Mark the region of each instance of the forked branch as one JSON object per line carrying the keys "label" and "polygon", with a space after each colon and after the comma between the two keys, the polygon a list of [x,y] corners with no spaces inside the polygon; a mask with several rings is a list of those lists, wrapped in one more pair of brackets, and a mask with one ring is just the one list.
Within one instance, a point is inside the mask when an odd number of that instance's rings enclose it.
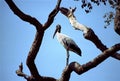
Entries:
{"label": "forked branch", "polygon": [[[60,4],[62,0],[58,0],[57,4],[55,8],[50,14],[48,18],[48,21],[43,25],[35,18],[25,14],[16,6],[12,0],[5,0],[8,5],[10,8],[14,13],[16,15],[21,19],[24,21],[28,22],[34,25],[35,26],[37,31],[36,34],[34,41],[30,50],[27,58],[26,63],[30,71],[31,75],[29,78],[31,79],[27,79],[26,77],[27,80],[28,81],[52,81],[50,80],[54,81],[57,80],[51,77],[44,77],[40,75],[39,74],[39,73],[35,64],[35,61],[34,63],[37,54],[41,45],[44,34],[44,31],[53,23],[54,19],[54,18],[57,14],[58,13]],[[25,76],[27,75],[23,73],[21,69],[22,67],[22,63],[19,68],[20,69],[16,71],[16,72],[18,76],[27,77]]]}
{"label": "forked branch", "polygon": [[[74,13],[73,10],[76,11],[73,9],[69,9],[62,7],[61,6],[60,10],[62,14],[66,16],[69,20],[71,24],[75,29],[83,31],[84,35],[83,33],[85,39],[89,40],[94,43],[96,47],[102,51],[102,52],[108,48],[101,42],[101,41],[91,28],[88,27],[82,24],[81,24],[77,21],[75,15],[74,17]],[[116,53],[111,56],[114,58],[120,60],[120,54]]]}
{"label": "forked branch", "polygon": [[72,71],[73,73],[73,71],[80,75],[81,74],[95,67],[105,60],[110,56],[120,50],[120,43],[118,44],[117,44],[106,50],[99,55],[91,61],[88,62],[88,63],[81,65],[79,63],[75,62],[70,63],[64,70],[62,76],[64,76],[64,78],[61,78],[61,81],[69,81],[70,75]]}
{"label": "forked branch", "polygon": [[[78,29],[81,28],[83,29],[79,29],[85,32],[84,33],[85,38],[90,40],[94,43],[99,49],[103,51],[104,52],[97,57],[91,61],[85,64],[81,65],[79,63],[75,62],[70,63],[64,70],[60,79],[56,79],[51,77],[45,77],[40,75],[38,71],[34,61],[35,61],[36,56],[40,48],[44,34],[45,30],[53,23],[54,19],[54,18],[57,14],[59,10],[59,5],[60,7],[61,0],[58,0],[57,4],[55,8],[53,10],[49,15],[48,19],[44,25],[43,25],[36,19],[35,18],[25,14],[19,9],[17,7],[12,0],[6,0],[6,2],[12,11],[20,18],[24,21],[28,22],[35,26],[37,31],[36,34],[34,41],[30,50],[27,58],[26,63],[30,71],[31,75],[29,76],[24,73],[23,72],[23,66],[21,62],[21,66],[20,64],[19,68],[16,72],[17,75],[23,77],[28,81],[69,81],[70,76],[72,71],[74,71],[78,74],[81,74],[91,69],[99,64],[109,57],[109,56],[114,55],[119,55],[114,53],[116,53],[116,51],[120,50],[120,44],[117,44],[112,47],[108,49],[107,47],[103,45],[102,49],[99,45],[96,45],[97,41],[98,42],[100,43],[98,44],[102,44],[94,33],[93,31],[88,28],[80,27],[78,27]],[[90,37],[93,35],[95,36],[95,41],[91,39],[94,39],[94,38]],[[89,34],[88,34],[89,32],[93,32]],[[72,23],[73,25],[74,27],[74,23]],[[88,37],[89,35],[91,36],[89,37]],[[96,43],[95,43],[94,42],[96,42]]]}

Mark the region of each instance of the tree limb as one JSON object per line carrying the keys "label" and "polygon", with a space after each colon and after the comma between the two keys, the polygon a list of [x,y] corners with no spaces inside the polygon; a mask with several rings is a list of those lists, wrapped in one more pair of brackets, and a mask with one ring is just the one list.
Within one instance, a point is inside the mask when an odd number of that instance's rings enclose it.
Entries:
{"label": "tree limb", "polygon": [[62,0],[58,0],[57,4],[54,10],[50,13],[47,21],[43,26],[45,30],[53,23],[54,19],[54,18],[59,11],[59,7]]}
{"label": "tree limb", "polygon": [[23,71],[23,66],[22,62],[19,66],[19,68],[20,69],[16,70],[16,74],[19,76],[24,77],[26,80],[28,76],[29,75],[24,74]]}
{"label": "tree limb", "polygon": [[[101,41],[97,36],[92,29],[89,28],[87,33],[84,34],[84,38],[88,40],[89,40],[95,44],[97,48],[101,50],[102,52],[107,49],[108,49]],[[115,53],[111,56],[114,58],[120,60],[120,54],[119,53]]]}
{"label": "tree limb", "polygon": [[[74,17],[74,12],[70,9],[69,9],[62,7],[60,9],[61,13],[65,15],[69,20],[71,24],[75,29],[83,31],[84,35],[83,33],[85,39],[89,40],[95,44],[97,48],[101,50],[102,52],[108,48],[101,42],[101,41],[94,32],[94,31],[86,26],[81,24],[77,21],[75,15]],[[114,58],[120,60],[120,54],[116,53],[111,56]],[[118,31],[119,31],[119,30],[118,29]]]}
{"label": "tree limb", "polygon": [[39,29],[43,26],[42,25],[36,18],[32,17],[29,15],[25,14],[16,6],[12,0],[5,0],[8,5],[10,8],[14,13],[16,15],[21,19],[24,21],[28,22],[36,27],[37,30],[41,30]]}
{"label": "tree limb", "polygon": [[116,13],[114,21],[114,29],[117,34],[120,35],[120,1],[118,0],[118,5],[116,9]]}
{"label": "tree limb", "polygon": [[63,77],[64,75],[64,80],[62,77],[62,81],[69,81],[70,75],[72,71],[73,73],[73,71],[80,75],[81,74],[95,67],[105,60],[110,56],[120,50],[120,43],[118,44],[117,44],[108,49],[107,49],[95,58],[91,61],[88,62],[88,63],[81,65],[79,63],[75,62],[70,63],[68,66],[67,65],[62,74]]}
{"label": "tree limb", "polygon": [[27,65],[30,71],[32,76],[38,78],[40,76],[37,69],[35,64],[34,61],[38,52],[42,42],[43,34],[44,36],[44,31],[39,32],[41,31],[37,32],[33,43],[28,55],[26,62]]}
{"label": "tree limb", "polygon": [[23,72],[23,66],[22,62],[19,66],[19,68],[20,69],[16,70],[16,74],[19,76],[23,77],[28,81],[30,81],[34,79],[35,78],[31,78],[33,77],[27,75],[24,73]]}
{"label": "tree limb", "polygon": [[[50,77],[45,77],[40,75],[35,64],[35,61],[34,63],[37,54],[41,45],[44,34],[44,31],[53,23],[54,19],[54,18],[57,14],[59,10],[59,5],[60,7],[61,0],[58,0],[57,4],[55,8],[49,15],[47,22],[43,25],[36,19],[30,16],[25,14],[17,8],[17,6],[11,1],[13,0],[6,0],[6,2],[11,9],[14,13],[15,14],[24,21],[28,22],[34,25],[35,26],[37,31],[36,34],[34,41],[30,50],[27,58],[26,63],[30,71],[31,75],[32,76],[29,76],[23,73],[23,66],[21,62],[21,66],[20,64],[19,68],[16,72],[17,75],[23,77],[28,81],[69,81],[70,75],[72,71],[74,71],[78,74],[81,74],[87,71],[101,63],[103,61],[111,55],[115,53],[116,51],[120,50],[120,44],[118,44],[108,49],[105,47],[101,47],[105,50],[101,50],[104,51],[104,52],[94,59],[94,60],[82,65],[78,64],[80,63],[74,62],[70,63],[64,70],[60,79],[57,80],[57,79]],[[100,50],[101,48],[98,47]],[[86,34],[85,35],[86,37]]]}
{"label": "tree limb", "polygon": [[55,8],[50,14],[48,18],[48,21],[44,24],[46,25],[43,25],[36,19],[30,16],[25,14],[18,8],[17,7],[12,0],[5,0],[8,5],[10,8],[14,13],[15,14],[21,19],[24,21],[28,22],[34,25],[35,26],[37,31],[36,34],[34,41],[30,50],[27,58],[26,63],[30,71],[31,75],[31,76],[26,78],[27,75],[22,72],[22,64],[20,65],[19,70],[16,71],[16,74],[19,76],[25,77],[27,80],[28,81],[55,81],[57,80],[51,77],[45,77],[40,75],[35,64],[35,61],[34,63],[37,54],[41,45],[44,34],[44,32],[53,22],[54,18],[57,14],[58,13],[60,4],[62,0],[58,0],[57,4]]}

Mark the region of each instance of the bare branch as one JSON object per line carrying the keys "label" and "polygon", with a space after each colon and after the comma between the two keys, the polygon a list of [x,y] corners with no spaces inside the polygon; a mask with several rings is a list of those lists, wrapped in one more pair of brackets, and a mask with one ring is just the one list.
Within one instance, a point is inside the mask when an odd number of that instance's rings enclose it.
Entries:
{"label": "bare branch", "polygon": [[66,66],[63,72],[59,81],[69,81],[72,70],[72,69],[67,66]]}
{"label": "bare branch", "polygon": [[120,50],[120,43],[118,44],[117,44],[106,50],[101,54],[99,55],[91,61],[88,62],[88,63],[81,65],[79,63],[75,62],[70,63],[64,70],[62,76],[65,76],[63,77],[62,77],[62,81],[69,81],[69,78],[71,77],[69,77],[72,71],[73,71],[80,75],[81,74],[95,67],[101,63],[105,60],[110,56],[116,52]]}
{"label": "bare branch", "polygon": [[[23,77],[28,81],[69,81],[70,76],[72,71],[74,71],[78,74],[81,74],[97,66],[98,65],[110,56],[112,55],[115,58],[120,59],[120,55],[116,53],[115,52],[119,50],[120,50],[120,44],[117,44],[110,48],[109,49],[104,45],[102,43],[99,39],[94,33],[93,30],[85,26],[78,23],[77,24],[76,26],[76,20],[73,24],[71,21],[71,23],[75,28],[83,31],[84,33],[84,37],[89,40],[93,42],[96,46],[98,48],[102,51],[104,52],[97,57],[91,61],[85,64],[81,65],[79,63],[75,62],[70,63],[64,70],[60,79],[58,80],[54,78],[50,77],[45,77],[40,75],[35,64],[35,61],[34,63],[37,54],[41,45],[44,34],[44,31],[53,23],[54,19],[54,18],[57,14],[59,11],[59,7],[62,0],[58,0],[57,4],[55,8],[49,15],[47,22],[43,25],[36,19],[35,18],[25,14],[19,9],[17,7],[13,2],[12,0],[6,0],[6,2],[10,8],[14,13],[15,14],[24,21],[28,22],[32,24],[36,27],[37,30],[36,35],[34,41],[30,50],[27,58],[26,63],[30,71],[31,75],[32,76],[29,76],[23,73],[23,66],[21,62],[21,66],[20,64],[19,68],[16,72],[17,75]],[[74,18],[75,16],[72,14],[68,15],[68,12],[67,14],[69,18]],[[69,16],[73,15],[72,17]],[[80,25],[82,26],[77,26]]]}
{"label": "bare branch", "polygon": [[26,62],[27,65],[31,73],[31,75],[37,78],[39,77],[39,74],[35,64],[34,61],[38,52],[42,42],[43,34],[44,36],[44,31],[39,32],[41,31],[37,32],[33,43],[28,55]]}
{"label": "bare branch", "polygon": [[55,8],[50,14],[48,18],[48,20],[45,24],[44,26],[36,19],[30,16],[25,14],[19,9],[17,7],[12,0],[6,0],[6,2],[10,8],[14,13],[15,14],[24,21],[28,22],[32,24],[36,27],[37,30],[36,35],[34,41],[30,50],[27,58],[26,63],[30,71],[31,75],[29,78],[26,74],[25,75],[22,71],[23,66],[22,63],[19,67],[19,70],[16,71],[16,74],[19,76],[21,76],[27,79],[27,81],[55,81],[57,80],[51,77],[46,77],[40,76],[34,61],[35,61],[35,59],[41,45],[44,34],[44,32],[53,22],[54,18],[58,12],[59,11],[59,7],[62,0],[58,0],[57,4]]}
{"label": "bare branch", "polygon": [[24,21],[29,22],[29,23],[34,25],[35,26],[37,30],[41,30],[40,29],[42,26],[42,24],[35,18],[23,13],[14,3],[12,0],[5,0],[8,5],[10,8],[14,13],[16,15]]}
{"label": "bare branch", "polygon": [[44,29],[46,29],[53,23],[54,19],[54,18],[57,14],[59,11],[59,7],[62,0],[58,0],[57,4],[54,10],[50,13],[47,21],[44,25]]}
{"label": "bare branch", "polygon": [[[102,52],[108,48],[101,42],[101,41],[94,32],[94,31],[86,26],[79,23],[76,19],[76,17],[75,17],[73,12],[70,11],[72,10],[62,7],[60,9],[61,13],[65,15],[69,20],[71,24],[75,29],[82,30],[84,34],[83,34],[85,39],[89,40],[95,44],[97,48],[101,50]],[[111,56],[117,59],[120,60],[120,54],[116,53]],[[119,31],[119,30],[118,29],[118,31]]]}
{"label": "bare branch", "polygon": [[[92,29],[89,28],[88,32],[84,34],[84,38],[88,40],[89,40],[95,44],[97,48],[101,50],[102,52],[107,49],[108,49],[101,41],[97,36]],[[114,58],[120,60],[120,54],[116,53],[115,53],[111,56]]]}
{"label": "bare branch", "polygon": [[65,15],[69,20],[71,25],[77,30],[81,30],[83,33],[87,33],[88,31],[88,27],[82,24],[81,24],[77,21],[75,16],[74,15],[73,9],[69,8],[71,9],[69,9],[62,7],[60,9],[61,13]]}
{"label": "bare branch", "polygon": [[31,77],[23,73],[23,66],[22,62],[19,66],[19,68],[20,69],[16,70],[16,74],[19,76],[23,77],[28,80],[31,79],[28,77]]}
{"label": "bare branch", "polygon": [[[114,29],[117,34],[120,35],[120,4],[119,3],[118,5],[116,9],[116,13],[114,21]],[[118,0],[118,2],[120,3],[120,1]]]}

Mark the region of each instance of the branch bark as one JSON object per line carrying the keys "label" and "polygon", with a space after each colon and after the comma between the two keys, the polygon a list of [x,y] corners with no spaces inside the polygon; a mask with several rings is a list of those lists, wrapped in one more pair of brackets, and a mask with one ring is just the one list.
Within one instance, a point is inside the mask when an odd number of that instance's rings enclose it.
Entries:
{"label": "branch bark", "polygon": [[73,71],[80,75],[81,74],[97,66],[98,65],[110,56],[116,52],[120,50],[120,43],[118,44],[117,44],[108,49],[103,52],[101,52],[103,53],[99,55],[91,61],[88,62],[88,63],[81,65],[79,63],[75,62],[70,63],[68,66],[67,65],[62,74],[63,77],[64,75],[64,79],[62,76],[61,81],[69,81],[70,75],[72,71],[73,73]]}
{"label": "branch bark", "polygon": [[[84,38],[88,40],[89,40],[94,43],[96,47],[102,51],[102,52],[108,48],[101,42],[101,41],[91,28],[89,28],[86,26],[81,24],[77,21],[75,16],[74,15],[74,14],[73,10],[76,11],[73,9],[66,9],[68,8],[61,7],[60,10],[62,14],[66,16],[69,20],[71,24],[75,29],[83,31]],[[116,53],[111,56],[114,58],[120,60],[120,54]]]}
{"label": "branch bark", "polygon": [[39,29],[43,26],[42,25],[36,18],[32,17],[29,15],[23,13],[15,4],[12,0],[5,0],[8,5],[15,15],[16,15],[22,20],[28,22],[36,27],[37,30],[41,30]]}
{"label": "branch bark", "polygon": [[[101,41],[98,37],[94,32],[93,30],[89,28],[87,33],[84,34],[84,38],[88,40],[89,40],[95,44],[95,46],[103,52],[104,50],[108,49]],[[113,53],[115,54],[111,55],[112,57],[118,60],[120,60],[120,54],[118,53]]]}
{"label": "branch bark", "polygon": [[[69,81],[70,76],[72,71],[74,71],[78,74],[81,74],[91,69],[99,64],[113,54],[117,51],[120,50],[120,44],[115,45],[112,47],[108,49],[105,47],[99,48],[99,45],[98,47],[99,49],[103,49],[101,50],[104,51],[104,52],[94,59],[94,60],[82,65],[78,64],[80,63],[74,62],[71,63],[66,67],[65,68],[60,79],[56,79],[52,77],[45,77],[40,75],[38,71],[34,61],[35,61],[36,56],[40,48],[44,34],[45,30],[53,23],[54,19],[54,18],[57,14],[58,13],[60,4],[62,0],[58,0],[56,7],[54,9],[49,15],[48,19],[44,25],[43,25],[36,19],[35,18],[25,14],[18,8],[17,7],[12,0],[5,0],[8,5],[10,8],[14,13],[16,15],[21,19],[24,21],[28,22],[35,26],[37,31],[35,37],[34,41],[30,50],[28,54],[28,56],[26,62],[27,65],[30,71],[31,75],[29,77],[27,74],[23,73],[23,66],[22,64],[20,65],[18,70],[16,72],[17,75],[23,77],[28,81]],[[96,41],[94,40],[90,40],[94,42]],[[101,42],[97,40],[99,39],[95,39],[99,42]],[[85,34],[85,36],[89,36],[87,35]],[[94,33],[93,31],[92,35]],[[93,39],[92,37],[91,39]]]}
{"label": "branch bark", "polygon": [[[36,34],[34,41],[30,50],[28,54],[28,56],[26,62],[27,65],[30,71],[31,75],[31,77],[30,75],[27,79],[26,77],[27,80],[28,81],[55,81],[57,80],[51,77],[44,77],[40,75],[38,71],[34,61],[41,45],[44,34],[44,31],[53,23],[54,19],[54,18],[57,14],[58,13],[60,4],[62,0],[58,0],[57,4],[55,8],[50,14],[46,23],[43,25],[35,18],[23,13],[14,3],[12,0],[5,0],[8,5],[10,8],[14,13],[16,15],[21,19],[24,21],[28,22],[35,26],[37,31]],[[23,67],[22,64],[21,64],[19,68],[20,69],[16,71],[16,74],[19,76],[24,77],[28,76],[22,72],[21,68]]]}
{"label": "branch bark", "polygon": [[43,25],[45,31],[51,24],[52,22],[53,24],[54,18],[59,11],[60,4],[62,0],[58,0],[56,7],[54,9],[49,15],[47,22]]}
{"label": "branch bark", "polygon": [[114,29],[117,34],[120,35],[120,1],[118,0],[117,8],[116,9],[116,13],[114,21]]}
{"label": "branch bark", "polygon": [[30,75],[29,77],[27,74],[23,73],[23,66],[22,62],[19,66],[19,68],[20,69],[16,70],[16,74],[19,76],[23,77],[27,80],[29,80]]}

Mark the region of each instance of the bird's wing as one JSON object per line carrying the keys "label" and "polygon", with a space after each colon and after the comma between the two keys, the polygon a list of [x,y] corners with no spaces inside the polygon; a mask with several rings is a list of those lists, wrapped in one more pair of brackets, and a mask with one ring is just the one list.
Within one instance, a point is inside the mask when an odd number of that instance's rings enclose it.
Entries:
{"label": "bird's wing", "polygon": [[62,40],[64,44],[64,46],[66,49],[74,52],[81,56],[81,50],[78,46],[71,38],[67,37],[66,37]]}

